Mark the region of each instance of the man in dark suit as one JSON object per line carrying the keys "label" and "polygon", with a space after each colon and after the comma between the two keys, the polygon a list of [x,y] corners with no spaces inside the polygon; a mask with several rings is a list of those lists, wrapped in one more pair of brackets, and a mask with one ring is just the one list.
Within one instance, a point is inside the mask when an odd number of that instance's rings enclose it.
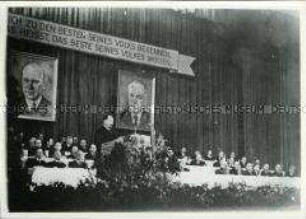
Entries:
{"label": "man in dark suit", "polygon": [[50,162],[47,163],[47,167],[51,167],[64,168],[66,167],[66,164],[62,161],[61,157],[61,153],[60,150],[56,150],[54,153],[54,160]]}
{"label": "man in dark suit", "polygon": [[69,167],[72,168],[87,168],[86,162],[85,164],[84,153],[80,150],[78,150],[76,159],[70,162],[69,163]]}
{"label": "man in dark suit", "polygon": [[144,104],[147,97],[146,92],[146,90],[144,86],[140,81],[136,80],[132,81],[127,87],[128,95],[128,106],[121,112],[119,116],[120,124],[123,128],[133,128],[146,131],[150,131],[151,127],[151,116],[150,112],[148,112],[149,109]]}
{"label": "man in dark suit", "polygon": [[251,163],[247,163],[246,168],[242,170],[242,175],[249,176],[255,175],[253,169],[253,164]]}
{"label": "man in dark suit", "polygon": [[34,158],[29,158],[26,162],[26,168],[32,168],[36,166],[41,166],[45,167],[47,163],[46,163],[42,148],[38,148],[36,151],[36,154]]}
{"label": "man in dark suit", "polygon": [[88,160],[96,160],[98,156],[97,155],[97,148],[95,144],[91,144],[88,151],[89,152],[85,155],[85,159]]}
{"label": "man in dark suit", "polygon": [[44,72],[42,68],[36,63],[29,63],[23,68],[22,83],[24,98],[19,107],[20,113],[22,113],[18,116],[44,117],[50,117],[52,112],[52,106],[51,102],[46,99],[43,95],[44,83]]}
{"label": "man in dark suit", "polygon": [[264,164],[262,169],[260,171],[259,175],[262,176],[272,176],[272,173],[271,173],[269,164]]}
{"label": "man in dark suit", "polygon": [[222,160],[220,163],[220,168],[215,171],[215,174],[219,174],[224,175],[229,173],[229,170],[226,160]]}
{"label": "man in dark suit", "polygon": [[107,114],[103,116],[103,124],[95,133],[94,142],[97,146],[98,148],[98,153],[102,154],[102,155],[106,154],[110,154],[111,150],[112,150],[116,143],[119,143],[123,141],[123,137],[118,137],[117,131],[113,129],[114,121],[114,117],[109,114]]}
{"label": "man in dark suit", "polygon": [[277,177],[281,177],[285,176],[285,172],[283,170],[282,166],[280,164],[276,164],[275,167],[275,169],[272,175],[273,176]]}

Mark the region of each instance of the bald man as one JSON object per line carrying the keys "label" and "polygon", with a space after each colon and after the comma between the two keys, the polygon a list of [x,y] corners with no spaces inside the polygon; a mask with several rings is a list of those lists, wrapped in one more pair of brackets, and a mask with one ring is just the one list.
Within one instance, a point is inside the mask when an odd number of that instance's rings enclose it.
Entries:
{"label": "bald man", "polygon": [[44,83],[44,72],[42,68],[36,63],[31,63],[26,65],[23,69],[22,81],[22,85],[24,97],[24,101],[22,104],[24,107],[22,113],[23,114],[34,116],[39,116],[46,117],[51,116],[51,112],[52,106],[51,102],[46,99],[43,95]]}
{"label": "bald man", "polygon": [[122,127],[127,128],[138,129],[148,131],[150,130],[150,114],[149,112],[145,110],[146,96],[146,91],[145,87],[140,81],[136,80],[132,81],[127,87],[128,95],[128,106],[120,115],[120,123]]}

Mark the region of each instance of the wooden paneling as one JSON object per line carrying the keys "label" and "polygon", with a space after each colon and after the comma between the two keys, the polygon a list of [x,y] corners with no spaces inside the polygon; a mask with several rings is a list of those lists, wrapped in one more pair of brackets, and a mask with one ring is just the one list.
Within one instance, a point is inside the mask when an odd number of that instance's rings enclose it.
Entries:
{"label": "wooden paneling", "polygon": [[[240,32],[236,32],[232,25],[228,26],[200,17],[205,14],[217,19],[218,14],[225,14],[230,21],[230,12],[208,13],[198,9],[194,14],[184,14],[169,10],[123,8],[119,9],[106,8],[94,9],[62,8],[30,9],[14,9],[11,12],[112,35],[171,49],[177,50],[181,53],[196,57],[196,61],[192,66],[196,75],[195,78],[171,74],[162,69],[139,65],[31,42],[8,38],[8,51],[17,50],[59,57],[59,67],[57,103],[59,107],[56,122],[15,121],[24,130],[28,130],[34,133],[40,131],[58,137],[69,134],[83,136],[92,141],[94,132],[101,123],[101,111],[97,113],[82,111],[78,113],[65,112],[61,106],[105,106],[110,107],[116,105],[117,73],[119,69],[123,69],[148,72],[156,76],[156,107],[172,106],[176,108],[195,106],[209,107],[222,105],[246,104],[250,105],[271,104],[299,104],[299,71],[298,44],[291,42],[278,48],[279,56],[276,61],[270,62],[261,58],[262,41],[254,39],[242,31],[248,24],[239,19]],[[166,136],[174,150],[186,145],[191,151],[198,150],[206,151],[209,145],[213,145],[213,150],[224,149],[227,154],[234,150],[240,155],[246,154],[250,159],[257,155],[265,162],[274,163],[278,162],[299,164],[300,148],[300,114],[257,114],[229,113],[225,114],[215,113],[169,113],[157,111],[155,117],[155,128]],[[253,22],[255,31],[261,30],[265,38],[267,34],[263,22]],[[287,38],[293,32],[288,31]],[[266,19],[261,15],[261,21]],[[280,17],[286,21],[287,17]],[[248,26],[247,30],[252,31]]]}

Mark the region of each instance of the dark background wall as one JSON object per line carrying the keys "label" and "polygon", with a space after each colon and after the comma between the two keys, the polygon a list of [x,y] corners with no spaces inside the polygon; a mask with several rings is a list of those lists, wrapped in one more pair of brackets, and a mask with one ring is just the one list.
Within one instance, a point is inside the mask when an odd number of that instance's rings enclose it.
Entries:
{"label": "dark background wall", "polygon": [[[27,41],[8,38],[8,52],[15,50],[57,57],[59,58],[57,102],[58,107],[56,122],[44,122],[17,120],[9,116],[9,125],[16,126],[31,133],[41,132],[58,138],[62,135],[77,135],[92,140],[94,132],[101,123],[101,114],[84,111],[77,113],[64,112],[63,106],[116,106],[117,78],[119,69],[147,72],[156,76],[156,106],[199,106],[242,105],[246,104],[252,106],[277,104],[298,106],[300,102],[299,85],[299,34],[298,17],[293,13],[270,11],[200,10],[131,9],[105,8],[101,9],[53,8],[28,9],[14,8],[10,12],[29,16],[136,41],[176,50],[183,54],[197,57],[192,66],[196,76],[190,77],[168,73],[167,70],[135,64]],[[286,164],[292,163],[300,167],[300,113],[273,113],[269,114],[247,113],[167,113],[156,110],[155,128],[163,133],[174,150],[186,145],[192,151],[198,149],[205,152],[210,146],[216,151],[223,148],[227,154],[232,150],[241,155],[246,154],[250,159],[257,155],[264,162],[274,163],[279,162]],[[14,90],[8,80],[8,98],[14,98],[21,91]]]}

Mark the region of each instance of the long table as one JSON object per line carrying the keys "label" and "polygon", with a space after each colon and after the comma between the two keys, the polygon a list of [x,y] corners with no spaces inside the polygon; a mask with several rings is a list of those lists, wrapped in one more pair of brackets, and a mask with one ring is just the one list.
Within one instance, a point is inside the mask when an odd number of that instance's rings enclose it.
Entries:
{"label": "long table", "polygon": [[241,183],[254,188],[267,185],[273,186],[288,187],[300,188],[301,181],[299,177],[292,177],[294,178],[286,177],[276,177],[254,176],[232,175],[221,175],[215,174],[215,168],[203,166],[192,166],[188,165],[187,167],[191,170],[188,172],[181,172],[176,176],[172,177],[173,182],[178,182],[189,185],[194,186],[199,186],[205,184],[210,188],[217,186],[221,186],[222,188],[226,188],[232,183]]}
{"label": "long table", "polygon": [[52,185],[55,183],[62,183],[66,185],[72,186],[76,188],[81,183],[86,181],[87,180],[96,180],[95,175],[95,171],[81,168],[55,168],[35,167],[33,170],[32,179],[32,183],[36,185],[37,186],[47,185]]}
{"label": "long table", "polygon": [[[210,188],[217,186],[224,188],[228,187],[232,183],[241,183],[254,188],[267,185],[274,186],[287,187],[291,187],[300,188],[300,178],[278,177],[251,176],[233,175],[219,175],[215,174],[215,168],[204,166],[205,167],[195,166],[187,166],[191,170],[188,172],[180,172],[177,176],[171,175],[170,176],[173,182],[179,182],[183,184],[187,184],[193,186],[199,186],[205,184]],[[78,187],[79,184],[88,180],[92,180],[96,181],[95,175],[95,171],[79,168],[51,168],[37,167],[33,169],[32,179],[32,183],[38,186],[45,185],[51,185],[55,183],[62,183],[69,186]]]}

